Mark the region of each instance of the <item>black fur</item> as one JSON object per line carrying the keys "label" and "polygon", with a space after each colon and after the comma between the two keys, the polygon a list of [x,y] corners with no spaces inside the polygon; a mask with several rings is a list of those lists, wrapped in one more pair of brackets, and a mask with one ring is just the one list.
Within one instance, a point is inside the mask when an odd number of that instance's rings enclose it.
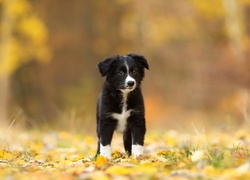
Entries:
{"label": "black fur", "polygon": [[[101,75],[106,77],[102,90],[98,99],[97,110],[96,119],[97,117],[97,129],[98,143],[97,154],[101,153],[100,152],[100,143],[104,146],[111,145],[112,136],[117,127],[118,121],[112,115],[112,113],[116,113],[121,114],[124,103],[122,102],[124,96],[123,91],[130,87],[126,86],[125,80],[128,75],[132,77],[135,81],[136,85],[132,91],[128,92],[126,104],[127,106],[126,110],[131,110],[130,114],[127,119],[127,123],[126,127],[123,132],[123,139],[125,151],[131,156],[131,150],[132,144],[144,146],[144,137],[146,132],[145,117],[144,103],[140,85],[144,77],[144,69],[150,69],[146,59],[143,56],[131,53],[126,56],[115,55],[107,58],[100,62],[97,66],[99,69]],[[129,67],[129,71],[128,73],[125,64],[126,61],[128,69]]]}

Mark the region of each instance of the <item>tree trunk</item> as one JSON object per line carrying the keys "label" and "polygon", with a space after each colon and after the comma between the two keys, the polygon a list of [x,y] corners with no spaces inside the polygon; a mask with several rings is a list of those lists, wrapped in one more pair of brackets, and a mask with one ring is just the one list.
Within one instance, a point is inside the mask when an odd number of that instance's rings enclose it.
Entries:
{"label": "tree trunk", "polygon": [[7,121],[8,102],[9,100],[9,80],[10,72],[8,72],[9,65],[11,53],[12,32],[13,22],[14,18],[12,14],[10,12],[9,13],[7,7],[16,0],[4,0],[2,3],[2,12],[1,27],[0,48],[1,46],[0,59],[1,68],[0,75],[0,127],[6,126],[8,122]]}
{"label": "tree trunk", "polygon": [[[240,70],[245,71],[246,63],[245,51],[244,49],[243,38],[246,36],[244,32],[242,12],[240,7],[236,0],[224,0],[224,4],[225,14],[226,24],[230,43],[235,55],[235,64],[240,67],[237,68]],[[243,87],[239,88],[240,99],[239,106],[240,107],[238,107],[242,114],[244,122],[247,124],[250,124],[250,95],[249,90],[245,84]]]}
{"label": "tree trunk", "polygon": [[236,61],[240,63],[244,60],[245,56],[243,45],[243,39],[244,35],[242,19],[242,13],[240,8],[236,0],[224,0],[225,17],[227,30],[228,31],[228,35],[232,49],[234,52]]}
{"label": "tree trunk", "polygon": [[0,127],[6,126],[7,124],[7,112],[8,108],[9,92],[9,80],[8,76],[1,76],[0,79]]}

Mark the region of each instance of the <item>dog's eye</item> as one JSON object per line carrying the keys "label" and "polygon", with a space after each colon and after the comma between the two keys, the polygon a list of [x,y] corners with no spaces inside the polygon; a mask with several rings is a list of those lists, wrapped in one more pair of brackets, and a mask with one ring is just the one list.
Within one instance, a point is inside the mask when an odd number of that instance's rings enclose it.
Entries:
{"label": "dog's eye", "polygon": [[133,72],[131,73],[136,74],[137,72],[137,70],[135,69],[131,71]]}
{"label": "dog's eye", "polygon": [[119,75],[123,75],[124,73],[124,72],[120,70],[118,73]]}

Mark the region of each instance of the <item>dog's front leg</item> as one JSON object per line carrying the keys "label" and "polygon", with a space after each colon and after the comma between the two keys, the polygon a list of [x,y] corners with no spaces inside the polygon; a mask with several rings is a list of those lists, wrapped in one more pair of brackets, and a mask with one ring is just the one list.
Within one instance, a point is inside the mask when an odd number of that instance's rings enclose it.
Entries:
{"label": "dog's front leg", "polygon": [[106,119],[103,119],[100,123],[99,141],[100,143],[100,155],[101,155],[109,159],[111,159],[111,143],[113,134],[116,127],[117,123],[114,119],[110,118]]}
{"label": "dog's front leg", "polygon": [[131,129],[127,128],[125,132],[123,134],[123,139],[124,147],[126,152],[126,154],[127,152],[130,157],[131,153],[132,148],[131,150],[132,146],[132,138]]}
{"label": "dog's front leg", "polygon": [[143,154],[144,152],[144,146],[143,148],[144,142],[144,138],[146,131],[145,120],[144,118],[139,120],[137,118],[137,121],[131,129],[132,133],[132,154],[134,157],[138,157],[138,156]]}

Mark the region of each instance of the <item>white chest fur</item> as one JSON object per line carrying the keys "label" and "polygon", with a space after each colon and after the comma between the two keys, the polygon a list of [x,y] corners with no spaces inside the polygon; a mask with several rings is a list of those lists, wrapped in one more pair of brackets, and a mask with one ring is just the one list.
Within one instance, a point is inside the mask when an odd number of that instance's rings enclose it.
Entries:
{"label": "white chest fur", "polygon": [[122,111],[119,115],[119,113],[113,113],[111,114],[113,118],[114,118],[118,121],[117,124],[116,130],[119,132],[124,132],[126,128],[127,122],[128,117],[129,117],[132,110],[127,110],[127,99],[128,93],[123,93],[123,97],[122,104],[123,102]]}

